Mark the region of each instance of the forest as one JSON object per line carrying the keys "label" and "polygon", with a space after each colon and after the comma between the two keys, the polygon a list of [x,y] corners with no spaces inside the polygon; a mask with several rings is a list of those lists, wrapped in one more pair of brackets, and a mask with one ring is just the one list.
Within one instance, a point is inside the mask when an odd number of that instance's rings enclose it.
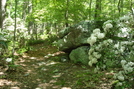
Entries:
{"label": "forest", "polygon": [[0,3],[0,89],[134,89],[134,0],[1,0]]}

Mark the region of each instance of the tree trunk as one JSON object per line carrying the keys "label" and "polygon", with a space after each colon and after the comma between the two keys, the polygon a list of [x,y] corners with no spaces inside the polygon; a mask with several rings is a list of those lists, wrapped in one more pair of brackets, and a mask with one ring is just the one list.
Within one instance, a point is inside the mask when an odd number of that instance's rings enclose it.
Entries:
{"label": "tree trunk", "polygon": [[[33,21],[29,21],[28,24],[28,33],[31,37],[31,39],[34,39],[32,32],[34,30],[32,30],[34,26],[34,22]],[[29,11],[25,14],[29,13],[28,14],[32,13],[33,9],[33,8],[32,4],[33,6],[32,1],[34,0],[28,0],[27,2],[28,10],[26,11]]]}
{"label": "tree trunk", "polygon": [[65,18],[65,26],[68,27],[69,26],[68,21],[68,17],[69,11],[68,13],[69,5],[69,0],[66,1],[66,5]]}
{"label": "tree trunk", "polygon": [[0,3],[0,25],[1,31],[3,28],[3,22],[5,18],[6,14],[6,0],[1,0]]}
{"label": "tree trunk", "polygon": [[90,0],[89,5],[89,18],[91,21],[92,14],[91,16],[92,5],[91,7],[92,3],[92,0]]}
{"label": "tree trunk", "polygon": [[26,16],[29,11],[29,9],[28,9],[30,5],[29,2],[30,4],[29,0],[28,1],[24,1],[22,5],[23,5],[22,8],[22,19],[25,20],[26,18]]}
{"label": "tree trunk", "polygon": [[124,7],[124,3],[123,0],[121,0],[121,13],[123,16],[124,9],[123,11]]}
{"label": "tree trunk", "polygon": [[37,30],[37,26],[34,22],[33,34],[35,36],[35,40],[38,40],[38,36],[36,35],[38,35]]}
{"label": "tree trunk", "polygon": [[134,11],[133,4],[132,0],[131,0],[130,9],[133,16],[134,19]]}
{"label": "tree trunk", "polygon": [[101,14],[100,16],[101,12],[101,0],[96,0],[95,13],[94,18],[95,20],[99,20],[101,17],[100,18]]}
{"label": "tree trunk", "polygon": [[121,0],[118,1],[118,6],[119,16],[121,16],[121,10],[120,3],[121,5]]}
{"label": "tree trunk", "polygon": [[[14,60],[15,47],[16,37],[16,33],[17,21],[16,16],[17,18],[17,0],[15,0],[15,21],[14,28],[14,32],[13,45],[12,54]],[[14,64],[14,61],[12,61],[12,64]]]}

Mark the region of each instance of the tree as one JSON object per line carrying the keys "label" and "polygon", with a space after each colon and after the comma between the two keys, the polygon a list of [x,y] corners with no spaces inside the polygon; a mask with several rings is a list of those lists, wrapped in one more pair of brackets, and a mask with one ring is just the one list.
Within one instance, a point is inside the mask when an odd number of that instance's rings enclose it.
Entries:
{"label": "tree", "polygon": [[94,18],[95,20],[99,20],[101,16],[101,0],[96,0],[95,11]]}
{"label": "tree", "polygon": [[0,3],[0,28],[3,29],[3,22],[5,18],[6,14],[6,2],[8,1],[4,0],[1,0]]}
{"label": "tree", "polygon": [[14,59],[15,46],[16,38],[16,32],[17,22],[17,18],[16,20],[17,16],[16,14],[17,10],[17,0],[15,0],[15,18],[14,31],[13,44],[13,48],[12,52],[13,50],[12,55]]}
{"label": "tree", "polygon": [[69,4],[69,0],[66,0],[66,4],[65,17],[65,23],[66,27],[70,26],[68,24],[68,18],[69,10],[68,12]]}
{"label": "tree", "polygon": [[134,19],[134,11],[133,4],[132,0],[131,0],[130,9],[133,16]]}
{"label": "tree", "polygon": [[92,5],[92,0],[90,0],[89,5],[89,19],[91,19],[91,15]]}

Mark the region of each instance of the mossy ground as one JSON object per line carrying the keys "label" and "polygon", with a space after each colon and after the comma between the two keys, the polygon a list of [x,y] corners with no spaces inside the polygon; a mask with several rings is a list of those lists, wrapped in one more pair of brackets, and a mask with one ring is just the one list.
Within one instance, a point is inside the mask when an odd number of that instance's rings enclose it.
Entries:
{"label": "mossy ground", "polygon": [[[62,62],[60,60],[62,56],[67,55],[63,52],[59,52],[55,46],[53,46],[42,44],[37,44],[32,46],[33,49],[22,55],[18,55],[16,52],[16,55],[15,64],[20,65],[20,66],[14,68],[10,68],[8,71],[7,70],[4,76],[0,78],[0,89],[110,89],[111,86],[111,82],[113,77],[112,73],[109,72],[111,71],[101,71],[97,73],[94,73],[94,68],[92,67],[87,66],[79,64],[75,64],[70,61]],[[51,56],[45,58],[43,57],[49,54],[55,54]]]}

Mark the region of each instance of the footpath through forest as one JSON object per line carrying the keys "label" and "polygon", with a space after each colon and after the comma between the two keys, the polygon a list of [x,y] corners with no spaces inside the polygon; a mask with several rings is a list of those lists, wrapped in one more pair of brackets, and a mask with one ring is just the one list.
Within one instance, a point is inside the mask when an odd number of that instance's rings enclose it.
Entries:
{"label": "footpath through forest", "polygon": [[16,54],[16,63],[14,63],[21,66],[8,70],[3,78],[0,78],[0,89],[110,89],[111,85],[112,78],[113,74],[109,72],[104,71],[96,73],[94,73],[93,68],[83,65],[79,64],[75,64],[67,60],[63,61],[61,60],[67,55],[63,52],[58,51],[56,47],[54,46],[46,45],[42,44],[32,45],[32,50],[22,54],[23,55],[20,55]]}

